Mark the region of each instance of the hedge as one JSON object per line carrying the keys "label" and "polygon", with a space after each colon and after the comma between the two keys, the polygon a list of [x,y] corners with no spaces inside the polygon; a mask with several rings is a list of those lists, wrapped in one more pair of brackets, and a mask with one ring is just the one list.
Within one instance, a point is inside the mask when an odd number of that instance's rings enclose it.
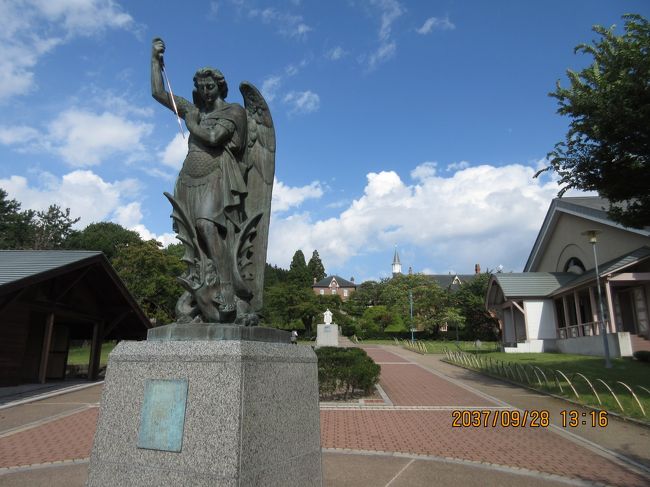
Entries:
{"label": "hedge", "polygon": [[353,396],[357,393],[365,394],[370,392],[379,379],[380,367],[367,354],[363,349],[356,348],[322,347],[315,350],[318,360],[318,370],[319,390],[321,398],[340,399],[346,400],[349,396]]}

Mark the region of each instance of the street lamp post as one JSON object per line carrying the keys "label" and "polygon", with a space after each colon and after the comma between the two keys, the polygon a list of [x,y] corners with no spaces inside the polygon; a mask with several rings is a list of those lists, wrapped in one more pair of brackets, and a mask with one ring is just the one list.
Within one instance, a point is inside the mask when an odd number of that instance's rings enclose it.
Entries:
{"label": "street lamp post", "polygon": [[604,308],[600,283],[597,254],[596,250],[597,236],[600,232],[596,230],[590,230],[582,233],[588,237],[593,249],[595,266],[600,314],[601,319],[600,322],[600,328],[603,339],[605,358],[605,367],[608,368],[613,368],[612,367],[607,336],[607,329],[605,325],[605,319]]}
{"label": "street lamp post", "polygon": [[413,315],[413,297],[412,292],[413,291],[409,290],[409,296],[410,316],[410,325],[411,337],[411,341],[414,342],[414,336]]}

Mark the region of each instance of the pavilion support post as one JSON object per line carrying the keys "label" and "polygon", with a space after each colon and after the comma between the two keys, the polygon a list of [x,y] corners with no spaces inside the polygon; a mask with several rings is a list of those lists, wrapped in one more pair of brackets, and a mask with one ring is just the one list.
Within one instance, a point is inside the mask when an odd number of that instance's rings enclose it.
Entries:
{"label": "pavilion support post", "polygon": [[53,331],[54,321],[54,312],[50,312],[47,317],[46,324],[44,332],[43,341],[39,371],[39,375],[38,377],[39,383],[43,384],[46,382],[47,370],[50,349]]}
{"label": "pavilion support post", "polygon": [[93,333],[88,370],[88,379],[92,381],[97,379],[99,370],[103,337],[104,336],[103,329],[103,322],[94,322],[93,327]]}
{"label": "pavilion support post", "polygon": [[591,286],[588,288],[589,292],[590,306],[592,314],[592,322],[596,322],[600,321],[598,317],[598,305],[596,300],[594,288]]}
{"label": "pavilion support post", "polygon": [[[607,314],[609,318],[606,329],[607,330],[612,333],[616,333],[617,329],[615,315],[616,315],[613,303],[613,299],[610,282],[607,279],[605,285],[608,309]],[[605,317],[602,318],[605,320]]]}
{"label": "pavilion support post", "polygon": [[[576,316],[576,324],[578,325],[582,325],[582,323],[579,302],[579,295],[577,291],[574,291],[573,295],[574,297],[574,305]],[[578,336],[582,336],[584,335],[584,331],[582,328],[582,326],[578,326]]]}

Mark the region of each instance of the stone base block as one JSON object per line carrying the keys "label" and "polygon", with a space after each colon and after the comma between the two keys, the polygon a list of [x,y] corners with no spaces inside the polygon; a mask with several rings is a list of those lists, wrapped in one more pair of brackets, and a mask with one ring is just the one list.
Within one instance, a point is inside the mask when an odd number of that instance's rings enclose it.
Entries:
{"label": "stone base block", "polygon": [[317,333],[316,346],[319,347],[331,346],[332,347],[339,347],[339,329],[338,325],[334,324],[317,324]]}
{"label": "stone base block", "polygon": [[[230,340],[214,341],[153,341],[120,343],[110,355],[95,438],[89,468],[88,486],[322,486],[317,370],[316,356],[310,347],[297,347],[289,344]],[[188,384],[183,421],[165,416],[170,410],[179,411],[178,398],[158,399],[158,416],[143,404],[150,402],[151,381]],[[154,440],[161,441],[166,433],[181,435],[182,445],[178,451],[142,448],[142,433],[145,423],[157,427]],[[167,408],[160,408],[161,401],[175,402]]]}

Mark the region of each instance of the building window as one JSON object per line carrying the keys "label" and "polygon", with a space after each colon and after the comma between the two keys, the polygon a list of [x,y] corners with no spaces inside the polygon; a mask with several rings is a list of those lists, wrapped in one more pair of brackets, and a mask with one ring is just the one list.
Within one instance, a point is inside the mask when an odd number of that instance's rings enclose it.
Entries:
{"label": "building window", "polygon": [[337,290],[334,288],[331,289],[331,294],[333,295],[337,294]]}
{"label": "building window", "polygon": [[320,295],[324,295],[324,289],[320,289]]}
{"label": "building window", "polygon": [[348,296],[348,291],[349,290],[345,289],[343,291],[343,296],[346,297]]}
{"label": "building window", "polygon": [[581,260],[575,257],[571,257],[566,263],[564,267],[564,272],[568,272],[580,275],[585,272],[585,267]]}

